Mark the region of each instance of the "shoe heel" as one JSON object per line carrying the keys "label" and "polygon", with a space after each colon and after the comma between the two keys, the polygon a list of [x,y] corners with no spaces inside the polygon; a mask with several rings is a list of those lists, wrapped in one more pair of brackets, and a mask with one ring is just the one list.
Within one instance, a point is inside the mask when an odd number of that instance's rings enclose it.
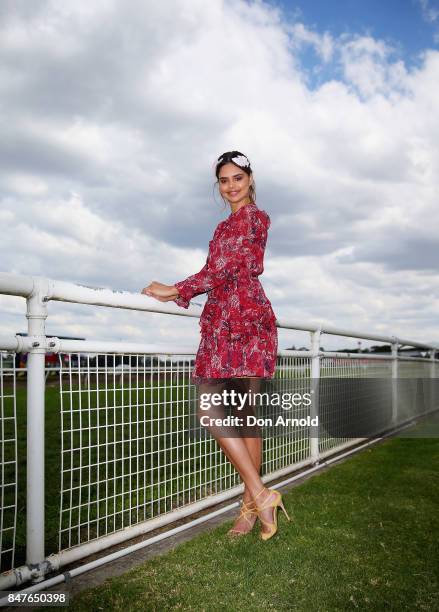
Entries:
{"label": "shoe heel", "polygon": [[288,520],[288,521],[292,521],[291,520],[284,506],[282,501],[280,501],[279,504],[285,515]]}

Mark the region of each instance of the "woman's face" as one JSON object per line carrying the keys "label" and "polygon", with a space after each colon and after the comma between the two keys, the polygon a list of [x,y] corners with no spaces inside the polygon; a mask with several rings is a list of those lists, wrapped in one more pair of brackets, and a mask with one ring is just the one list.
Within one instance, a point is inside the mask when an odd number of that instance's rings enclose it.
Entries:
{"label": "woman's face", "polygon": [[249,200],[249,189],[251,182],[251,177],[239,167],[232,163],[228,163],[221,167],[218,180],[219,184],[219,189],[221,196],[229,201],[233,208],[242,202]]}

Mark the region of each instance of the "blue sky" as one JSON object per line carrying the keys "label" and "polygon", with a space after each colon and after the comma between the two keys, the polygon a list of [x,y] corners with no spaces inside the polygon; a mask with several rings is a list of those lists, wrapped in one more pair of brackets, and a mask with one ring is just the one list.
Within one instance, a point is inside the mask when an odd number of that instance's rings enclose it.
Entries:
{"label": "blue sky", "polygon": [[[309,28],[320,33],[327,31],[336,38],[344,34],[369,35],[376,39],[380,39],[395,48],[395,57],[403,59],[407,67],[419,66],[421,62],[419,54],[427,48],[438,49],[439,13],[439,0],[339,0],[335,1],[315,0],[297,1],[283,0],[270,0],[271,6],[280,7],[286,20],[300,20]],[[302,52],[302,64],[304,68],[311,69],[318,59],[312,48],[306,46]],[[340,73],[334,70],[334,66],[330,64],[313,84],[319,84],[323,80],[335,76],[340,77]]]}

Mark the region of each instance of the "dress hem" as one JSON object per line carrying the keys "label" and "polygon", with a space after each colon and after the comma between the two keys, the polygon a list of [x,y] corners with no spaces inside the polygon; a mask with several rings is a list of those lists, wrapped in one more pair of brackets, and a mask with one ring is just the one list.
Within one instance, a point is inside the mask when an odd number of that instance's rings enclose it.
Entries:
{"label": "dress hem", "polygon": [[222,383],[239,378],[258,378],[264,380],[270,380],[274,378],[274,374],[272,375],[266,375],[250,374],[248,375],[242,375],[240,376],[236,375],[225,377],[215,377],[191,376],[191,382],[196,385],[203,384],[217,384]]}

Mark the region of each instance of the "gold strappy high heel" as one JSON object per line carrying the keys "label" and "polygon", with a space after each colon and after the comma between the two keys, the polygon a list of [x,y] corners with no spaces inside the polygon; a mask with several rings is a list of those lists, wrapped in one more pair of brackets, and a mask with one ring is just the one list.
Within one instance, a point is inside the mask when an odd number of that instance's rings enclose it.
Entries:
{"label": "gold strappy high heel", "polygon": [[[289,522],[290,518],[287,513],[283,504],[281,495],[278,491],[264,487],[256,496],[254,499],[255,503],[260,494],[265,490],[269,491],[270,494],[260,507],[256,505],[256,511],[261,522],[269,527],[270,531],[265,532],[263,531],[260,532],[260,538],[265,541],[274,536],[278,529],[277,520],[277,511],[279,506],[280,506]],[[266,521],[261,518],[261,512],[269,507],[274,509],[273,515],[274,521],[270,522]],[[276,493],[276,498],[272,501],[268,502],[268,498],[272,493]]]}
{"label": "gold strappy high heel", "polygon": [[[236,521],[236,523],[239,519],[243,518],[250,524],[253,529],[254,523],[253,524],[248,515],[257,514],[255,502],[252,500],[246,504],[243,500],[241,507],[240,513]],[[237,529],[232,528],[227,532],[229,536],[233,536],[237,535],[238,536],[245,535],[252,530],[246,531],[240,531]],[[253,509],[249,506],[254,503],[255,507]]]}

